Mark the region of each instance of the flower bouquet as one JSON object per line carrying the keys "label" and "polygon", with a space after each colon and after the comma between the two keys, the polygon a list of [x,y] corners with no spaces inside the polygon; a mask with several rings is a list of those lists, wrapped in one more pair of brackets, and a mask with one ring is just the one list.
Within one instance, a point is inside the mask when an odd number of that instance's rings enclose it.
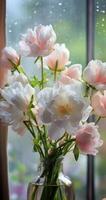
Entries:
{"label": "flower bouquet", "polygon": [[[30,182],[28,189],[28,200],[62,200],[71,199],[69,191],[66,190],[65,187],[69,188],[71,184],[69,178],[65,177],[62,171],[62,162],[65,156],[69,152],[73,152],[76,162],[78,159],[80,154],[85,154],[96,155],[98,151],[97,148],[101,146],[103,142],[100,138],[97,124],[102,117],[106,117],[106,64],[98,60],[91,60],[82,72],[82,64],[71,64],[69,57],[69,51],[64,44],[60,44],[56,43],[56,35],[51,25],[47,26],[40,25],[33,28],[35,30],[28,29],[27,33],[23,35],[19,43],[19,55],[12,47],[5,47],[2,51],[0,73],[1,79],[0,100],[0,118],[1,122],[12,126],[13,130],[22,136],[28,130],[32,137],[33,147],[33,151],[40,153],[41,173],[32,184]],[[35,69],[35,74],[29,77],[21,63],[21,59],[26,56],[27,57],[34,57]],[[41,74],[40,78],[36,75],[36,66],[39,66],[39,70]],[[89,119],[91,115],[95,115],[95,122],[93,122]],[[43,181],[43,186],[39,188],[42,183]]]}

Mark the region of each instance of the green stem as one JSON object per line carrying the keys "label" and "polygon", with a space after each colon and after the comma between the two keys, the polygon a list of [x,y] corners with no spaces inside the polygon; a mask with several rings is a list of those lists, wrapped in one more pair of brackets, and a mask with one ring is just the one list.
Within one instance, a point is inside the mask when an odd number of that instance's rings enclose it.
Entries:
{"label": "green stem", "polygon": [[29,125],[29,121],[23,121],[23,122],[27,128],[30,132],[33,138],[35,138],[35,134],[32,129]]}
{"label": "green stem", "polygon": [[63,136],[62,136],[58,139],[56,140],[56,144],[60,141],[65,137],[65,133],[64,132]]}
{"label": "green stem", "polygon": [[74,141],[75,143],[75,138],[71,139],[60,145],[57,149],[58,150],[59,150],[63,147],[64,148],[68,143],[69,145],[72,144]]}
{"label": "green stem", "polygon": [[71,145],[69,144],[66,145],[65,148],[63,148],[62,152],[63,150],[63,155],[64,157],[67,153],[67,152],[71,151],[74,145],[75,145],[74,141]]}
{"label": "green stem", "polygon": [[47,143],[46,139],[47,137],[46,136],[46,132],[45,127],[43,124],[44,134],[45,135],[42,135],[42,131],[39,127],[38,123],[36,119],[36,116],[32,113],[34,112],[30,111],[32,118],[35,122],[36,123],[36,127],[39,133],[41,140],[42,141],[45,152],[46,157],[48,153]]}
{"label": "green stem", "polygon": [[41,131],[38,124],[36,117],[33,113],[31,109],[30,112],[32,118],[36,124],[36,127],[39,133],[41,132]]}
{"label": "green stem", "polygon": [[47,137],[46,129],[45,125],[43,125],[43,129],[44,135],[43,140],[44,138],[43,142],[44,140],[44,145],[46,157],[48,154],[48,150]]}
{"label": "green stem", "polygon": [[35,136],[35,132],[31,121],[29,119],[29,123],[33,133],[34,133],[34,137]]}
{"label": "green stem", "polygon": [[99,122],[101,118],[100,115],[96,121],[95,120],[95,124],[96,126],[98,122]]}
{"label": "green stem", "polygon": [[44,76],[43,63],[43,57],[41,57],[41,86],[43,90],[44,86],[44,79],[43,74]]}
{"label": "green stem", "polygon": [[22,66],[20,65],[19,65],[15,66],[15,67],[19,74],[23,74],[28,78]]}
{"label": "green stem", "polygon": [[24,74],[28,80],[28,81],[31,85],[31,82],[23,67],[20,65],[15,65],[14,69],[16,69],[19,74]]}
{"label": "green stem", "polygon": [[[33,131],[32,126],[30,128],[29,123],[29,121],[23,121],[23,122],[31,134],[34,139],[35,139],[36,135],[35,137],[35,132]],[[37,149],[42,158],[44,159],[44,154],[41,147],[37,144]]]}
{"label": "green stem", "polygon": [[39,56],[35,59],[34,64],[39,60],[40,56]]}
{"label": "green stem", "polygon": [[57,77],[57,73],[58,61],[56,61],[56,63],[54,73],[54,83],[56,81]]}
{"label": "green stem", "polygon": [[66,200],[66,197],[64,197],[64,192],[62,192],[62,189],[60,184],[59,188],[60,200]]}
{"label": "green stem", "polygon": [[85,93],[84,97],[88,97],[89,96],[89,92],[90,88],[89,85],[86,84],[85,89]]}
{"label": "green stem", "polygon": [[38,146],[37,144],[37,148],[40,155],[43,160],[44,158],[44,154],[42,149],[39,144]]}
{"label": "green stem", "polygon": [[56,158],[54,162],[53,163],[53,159],[50,165],[48,170],[46,172],[45,177],[45,181],[44,185],[45,185],[43,190],[42,193],[41,200],[46,200],[46,199],[50,200],[54,200],[57,192],[58,187],[59,187],[57,182],[60,169],[61,165],[61,163],[58,159],[58,162]]}

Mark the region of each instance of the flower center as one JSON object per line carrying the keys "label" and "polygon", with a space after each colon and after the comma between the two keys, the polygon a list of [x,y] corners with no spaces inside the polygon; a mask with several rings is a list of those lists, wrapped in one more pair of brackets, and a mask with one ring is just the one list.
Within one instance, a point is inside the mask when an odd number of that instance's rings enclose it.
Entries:
{"label": "flower center", "polygon": [[62,116],[66,115],[70,115],[70,114],[72,111],[72,106],[68,104],[63,104],[65,105],[59,105],[58,109],[57,109],[59,114]]}
{"label": "flower center", "polygon": [[66,115],[70,115],[73,111],[73,103],[69,100],[71,99],[67,98],[67,96],[63,93],[61,94],[55,98],[54,103],[53,101],[52,107],[56,115],[60,117],[64,117]]}

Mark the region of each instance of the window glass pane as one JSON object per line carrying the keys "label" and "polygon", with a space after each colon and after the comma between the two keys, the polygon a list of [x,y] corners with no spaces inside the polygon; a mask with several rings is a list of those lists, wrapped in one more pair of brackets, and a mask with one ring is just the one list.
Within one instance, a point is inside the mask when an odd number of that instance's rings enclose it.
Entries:
{"label": "window glass pane", "polygon": [[[95,41],[95,58],[98,59],[103,60],[101,61],[106,62],[106,55],[105,51],[106,47],[106,1],[104,0],[96,0],[95,3],[96,24]],[[104,142],[103,147],[102,145],[101,150],[99,154],[96,158],[96,198],[97,200],[102,199],[105,197],[106,199],[106,132],[105,134],[106,126],[106,119],[102,120],[101,119],[100,126],[101,124],[100,130],[102,139],[103,137]]]}
{"label": "window glass pane", "polygon": [[[85,29],[86,25],[85,23],[86,17],[86,9],[85,0],[79,1],[81,0],[66,0],[68,1],[60,0],[15,0],[16,1],[11,0],[7,0],[7,45],[11,46],[17,49],[18,45],[17,44],[20,38],[21,34],[26,32],[27,28],[33,28],[34,25],[42,24],[46,25],[47,24],[52,24],[57,34],[57,41],[61,43],[65,43],[69,49],[71,53],[70,60],[74,63],[80,63],[85,67],[86,57],[86,48],[85,39],[86,33]],[[35,174],[38,164],[38,156],[32,153],[31,139],[28,133],[22,138],[14,133],[10,128],[9,135],[9,172],[10,194],[10,200],[26,200],[26,196],[25,196],[27,184]],[[71,178],[74,183],[77,196],[76,199],[79,200],[85,200],[86,173],[86,157],[81,156],[78,163],[75,162],[73,158],[65,160],[65,169],[67,173]],[[33,72],[36,68],[29,68],[31,61],[27,57],[24,62],[24,66],[26,66],[28,73]]]}
{"label": "window glass pane", "polygon": [[106,48],[106,1],[104,0],[96,0],[95,3],[95,7],[96,11],[95,9],[96,15],[95,20],[96,20],[95,24],[96,28],[95,41],[95,58],[105,61],[106,59],[105,46]]}

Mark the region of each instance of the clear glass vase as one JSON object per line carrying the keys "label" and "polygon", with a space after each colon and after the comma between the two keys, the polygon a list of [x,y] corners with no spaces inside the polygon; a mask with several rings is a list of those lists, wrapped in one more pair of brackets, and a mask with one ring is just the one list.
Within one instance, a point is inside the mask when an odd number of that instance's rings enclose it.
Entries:
{"label": "clear glass vase", "polygon": [[38,183],[35,182],[37,181],[33,181],[29,183],[27,193],[27,200],[75,200],[75,196],[73,188],[73,185],[72,184],[68,186],[61,183],[59,183],[55,185],[48,185],[50,184],[46,185],[44,184],[43,180],[39,180],[41,181]]}

